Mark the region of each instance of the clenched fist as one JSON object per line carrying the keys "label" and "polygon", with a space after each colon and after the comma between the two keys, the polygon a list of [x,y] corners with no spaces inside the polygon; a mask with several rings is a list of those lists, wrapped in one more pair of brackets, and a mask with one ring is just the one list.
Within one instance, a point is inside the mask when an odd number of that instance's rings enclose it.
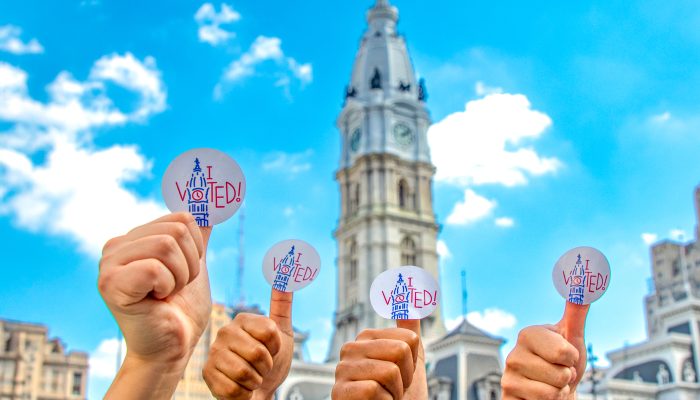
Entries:
{"label": "clenched fist", "polygon": [[516,345],[507,358],[504,374],[501,381],[503,400],[524,399],[555,399],[570,400],[576,398],[575,392],[585,370],[586,362],[586,350],[584,342],[584,330],[586,317],[589,306],[578,305],[567,302],[565,313],[561,321],[555,325],[530,326],[520,332]]}
{"label": "clenched fist", "polygon": [[380,400],[424,400],[428,397],[423,347],[420,338],[420,320],[396,321],[398,328],[382,329],[369,329],[362,331],[354,342],[348,342],[342,347],[335,375],[336,381],[332,391],[333,400],[373,399]]}
{"label": "clenched fist", "polygon": [[212,228],[199,228],[189,213],[175,213],[163,217],[132,230],[126,234],[109,240],[104,247],[99,266],[98,289],[123,333],[127,346],[126,358],[106,397],[118,399],[129,398],[170,398],[195,346],[207,324],[211,308],[211,298],[205,259],[206,246]]}
{"label": "clenched fist", "polygon": [[292,293],[285,293],[272,289],[269,318],[264,316],[244,313],[240,314],[227,326],[219,330],[202,373],[205,380],[212,394],[219,399],[225,400],[272,399],[276,390],[288,375],[291,364],[294,343],[291,317]]}

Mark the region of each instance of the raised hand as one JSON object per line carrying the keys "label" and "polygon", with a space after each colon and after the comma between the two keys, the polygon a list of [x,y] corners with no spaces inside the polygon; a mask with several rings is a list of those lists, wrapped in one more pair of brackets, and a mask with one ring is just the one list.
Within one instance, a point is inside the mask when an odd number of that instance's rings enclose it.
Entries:
{"label": "raised hand", "polygon": [[219,330],[217,337],[210,351],[209,357],[203,370],[203,376],[212,394],[219,399],[225,400],[272,399],[276,390],[288,375],[292,359],[294,342],[291,315],[293,294],[282,292],[272,289],[269,318],[254,314],[241,313],[227,326]]}
{"label": "raised hand", "polygon": [[501,381],[504,400],[517,399],[575,399],[576,388],[582,377],[586,366],[586,349],[584,339],[585,320],[590,305],[578,305],[567,302],[563,318],[555,325],[530,326],[520,332],[516,345],[507,358],[504,374]]}
{"label": "raised hand", "polygon": [[420,338],[420,320],[404,320],[397,322],[397,328],[381,329],[368,329],[361,332],[355,341],[346,343],[341,349],[340,360],[336,368],[336,379],[332,392],[332,399],[337,400],[366,399],[388,400],[392,399],[423,400],[428,397],[423,347]]}
{"label": "raised hand", "polygon": [[127,354],[123,364],[105,398],[136,398],[163,399],[170,398],[195,346],[207,324],[211,308],[211,298],[205,258],[206,249],[211,228],[199,228],[189,213],[175,213],[163,217],[132,230],[126,234],[109,240],[104,247],[98,280],[99,291],[122,331],[127,345]]}

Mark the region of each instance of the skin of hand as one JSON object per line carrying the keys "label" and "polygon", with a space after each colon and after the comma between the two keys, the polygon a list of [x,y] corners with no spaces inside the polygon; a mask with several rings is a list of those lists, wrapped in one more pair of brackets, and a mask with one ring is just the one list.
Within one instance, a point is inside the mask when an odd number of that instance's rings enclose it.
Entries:
{"label": "skin of hand", "polygon": [[420,335],[420,320],[403,320],[397,322],[397,328],[381,329],[368,329],[361,332],[354,342],[347,342],[341,349],[340,358],[335,375],[336,380],[332,390],[332,399],[337,400],[365,399],[370,400],[424,400],[428,398],[424,351]]}
{"label": "skin of hand", "polygon": [[272,399],[276,390],[288,375],[292,361],[294,342],[291,315],[293,294],[282,292],[272,289],[270,304],[270,317],[245,313],[238,314],[230,324],[219,330],[217,337],[211,348],[209,356],[202,373],[204,379],[213,395],[222,400]]}
{"label": "skin of hand", "polygon": [[211,299],[205,256],[211,228],[200,228],[190,213],[174,213],[133,229],[126,234],[112,239],[105,244],[99,265],[98,288],[100,293],[123,333],[127,346],[127,352],[124,362],[106,395],[105,399],[170,399],[185,368],[194,348],[207,324],[210,315]]}
{"label": "skin of hand", "polygon": [[585,321],[590,305],[578,305],[567,302],[563,318],[555,325],[530,326],[521,331],[515,347],[508,356],[502,381],[502,400],[526,399],[560,399],[571,400],[576,399],[576,388],[582,378],[585,371],[587,356],[584,337]]}

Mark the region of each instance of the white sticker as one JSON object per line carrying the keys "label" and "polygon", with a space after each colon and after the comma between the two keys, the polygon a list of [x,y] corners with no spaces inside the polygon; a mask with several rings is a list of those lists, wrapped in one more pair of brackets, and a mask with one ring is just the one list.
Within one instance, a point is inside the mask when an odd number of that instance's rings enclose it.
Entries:
{"label": "white sticker", "polygon": [[303,288],[315,280],[319,273],[321,266],[320,256],[317,252],[311,245],[304,241],[295,239],[291,239],[282,241],[272,246],[265,255],[263,261],[263,273],[267,281],[271,284],[274,289],[284,292],[293,292]]}
{"label": "white sticker", "polygon": [[374,280],[370,289],[370,301],[375,311],[385,319],[421,319],[430,315],[437,307],[439,303],[439,287],[432,275],[422,268],[414,266],[403,266],[396,268],[392,268],[379,274]]}
{"label": "white sticker", "polygon": [[194,216],[199,226],[210,226],[218,224],[230,218],[242,204],[246,190],[245,176],[236,161],[221,151],[205,148],[190,150],[180,155],[171,162],[163,176],[162,185],[162,194],[167,207],[173,212],[188,211]]}
{"label": "white sticker", "polygon": [[552,277],[555,287],[562,297],[571,303],[587,305],[599,299],[609,287],[610,279],[610,267],[607,259],[600,251],[591,247],[577,247],[568,251],[558,259],[554,267]]}

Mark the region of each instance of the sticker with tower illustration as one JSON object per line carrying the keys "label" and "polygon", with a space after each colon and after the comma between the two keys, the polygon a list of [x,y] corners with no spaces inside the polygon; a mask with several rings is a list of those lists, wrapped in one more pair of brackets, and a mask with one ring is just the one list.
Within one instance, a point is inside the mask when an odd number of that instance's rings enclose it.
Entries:
{"label": "sticker with tower illustration", "polygon": [[174,212],[187,211],[193,215],[199,226],[212,226],[220,223],[233,216],[242,204],[246,190],[245,176],[236,161],[223,152],[214,149],[204,148],[190,150],[180,155],[171,162],[163,176],[162,185],[162,194],[165,202],[170,211]]}
{"label": "sticker with tower illustration", "polygon": [[263,259],[263,273],[267,281],[271,284],[274,289],[284,292],[293,292],[305,287],[318,277],[321,266],[321,261],[318,252],[308,243],[304,241],[296,239],[288,239],[275,244],[268,250]]}
{"label": "sticker with tower illustration", "polygon": [[605,255],[595,248],[583,246],[571,249],[559,258],[554,267],[552,274],[552,278],[557,291],[568,301],[575,304],[584,305],[590,304],[600,298],[608,288],[610,283],[610,265]]}
{"label": "sticker with tower illustration", "polygon": [[383,318],[396,320],[401,319],[421,319],[430,315],[437,307],[439,303],[439,287],[432,275],[424,269],[416,266],[404,266],[396,268],[391,268],[378,275],[374,280],[370,289],[370,301],[375,311]]}

